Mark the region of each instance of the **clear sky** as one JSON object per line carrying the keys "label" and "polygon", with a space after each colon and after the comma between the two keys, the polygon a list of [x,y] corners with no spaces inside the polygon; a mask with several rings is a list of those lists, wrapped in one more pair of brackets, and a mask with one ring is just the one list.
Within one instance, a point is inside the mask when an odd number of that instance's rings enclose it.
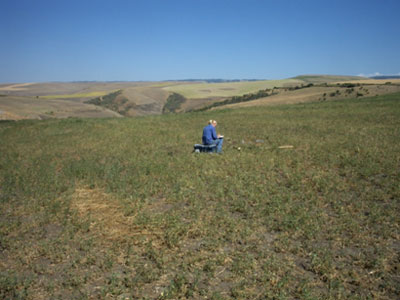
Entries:
{"label": "clear sky", "polygon": [[0,82],[78,81],[87,80],[107,81],[122,80],[132,81],[201,78],[245,79],[281,79],[303,74],[330,74],[345,75],[400,74],[400,0],[196,0],[0,0]]}

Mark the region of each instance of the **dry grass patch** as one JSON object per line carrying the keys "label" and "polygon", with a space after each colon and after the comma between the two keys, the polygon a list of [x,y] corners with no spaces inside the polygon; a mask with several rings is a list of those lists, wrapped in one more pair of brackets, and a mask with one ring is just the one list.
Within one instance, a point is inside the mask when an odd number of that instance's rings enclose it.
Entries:
{"label": "dry grass patch", "polygon": [[145,228],[141,227],[134,224],[137,212],[132,215],[127,216],[120,201],[111,195],[106,193],[101,189],[91,189],[87,187],[83,187],[81,188],[77,188],[72,196],[72,200],[71,204],[72,208],[76,209],[80,217],[85,218],[89,218],[90,222],[89,230],[96,236],[109,241],[119,240],[129,238],[140,235],[153,235],[157,233]]}

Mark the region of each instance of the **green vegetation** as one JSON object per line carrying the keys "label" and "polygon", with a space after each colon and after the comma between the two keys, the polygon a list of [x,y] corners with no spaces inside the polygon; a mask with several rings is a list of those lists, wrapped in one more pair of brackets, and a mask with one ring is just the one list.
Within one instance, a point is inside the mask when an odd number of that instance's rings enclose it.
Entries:
{"label": "green vegetation", "polygon": [[172,93],[167,99],[166,103],[163,108],[162,113],[172,113],[179,112],[177,111],[181,108],[181,104],[182,104],[187,100],[181,95],[176,93]]}
{"label": "green vegetation", "polygon": [[[395,299],[399,294],[399,225],[400,93],[381,97],[293,105],[118,119],[56,119],[37,121],[0,122],[0,298],[5,299],[333,299]],[[191,153],[193,144],[199,142],[202,129],[208,119],[219,120],[218,130],[225,135],[224,155]]]}

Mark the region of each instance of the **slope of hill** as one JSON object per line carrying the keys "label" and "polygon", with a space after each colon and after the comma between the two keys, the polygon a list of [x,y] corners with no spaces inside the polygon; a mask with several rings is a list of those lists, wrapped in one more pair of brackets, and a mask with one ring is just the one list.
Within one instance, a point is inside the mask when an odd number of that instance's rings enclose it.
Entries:
{"label": "slope of hill", "polygon": [[72,117],[90,118],[117,117],[121,117],[121,115],[114,111],[103,108],[74,101],[70,101],[61,99],[38,99],[33,97],[11,96],[0,97],[0,120],[10,120],[33,119],[65,118]]}
{"label": "slope of hill", "polygon": [[400,92],[400,81],[388,83],[386,81],[368,80],[359,80],[340,83],[306,86],[296,89],[275,89],[272,95],[270,96],[244,102],[221,105],[212,105],[208,107],[218,109],[246,107],[268,105],[287,104],[291,104],[307,102],[324,101],[330,101],[344,99],[350,99],[355,97],[360,98],[382,95]]}
{"label": "slope of hill", "polygon": [[314,84],[329,83],[354,80],[360,80],[366,78],[354,76],[313,75],[304,75],[293,78],[280,80],[243,81],[235,82],[213,83],[201,83],[174,85],[164,88],[166,90],[174,92],[183,95],[187,100],[183,107],[183,111],[189,111],[209,106],[217,102],[226,100],[228,98],[235,96],[242,96],[246,94],[256,93],[261,90],[277,88],[282,88],[299,87],[307,85],[311,83]]}
{"label": "slope of hill", "polygon": [[275,87],[286,87],[298,85],[304,82],[296,79],[285,79],[281,80],[275,80],[253,81],[248,81],[216,83],[200,83],[190,84],[174,85],[163,89],[178,93],[189,99],[201,99],[215,97],[227,97],[241,95],[257,91],[261,89],[271,88]]}
{"label": "slope of hill", "polygon": [[[0,298],[7,299],[372,299],[396,299],[400,292],[398,267],[400,238],[399,201],[399,144],[400,94],[362,99],[351,99],[300,105],[247,108],[233,110],[118,119],[76,119],[9,122],[0,122]],[[224,153],[220,155],[191,153],[193,144],[200,141],[202,128],[210,118],[220,121],[217,129],[225,134]]]}
{"label": "slope of hill", "polygon": [[[104,117],[121,116],[121,111],[126,116],[133,116],[153,114],[160,114],[167,97],[169,93],[161,88],[171,83],[165,84],[161,83],[147,82],[72,82],[70,83],[41,83],[21,84],[3,85],[0,89],[0,109],[3,113],[0,118],[5,118],[22,119],[27,118],[31,119],[40,118],[89,117]],[[125,101],[117,101],[116,105],[108,107],[96,107],[95,105],[88,103],[89,100],[104,97],[117,91],[122,91],[121,97]]]}

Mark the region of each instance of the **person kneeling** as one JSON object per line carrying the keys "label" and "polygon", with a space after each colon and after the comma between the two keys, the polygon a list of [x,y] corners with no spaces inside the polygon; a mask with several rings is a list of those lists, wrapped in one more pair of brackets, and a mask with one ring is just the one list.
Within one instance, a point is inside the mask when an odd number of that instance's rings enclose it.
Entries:
{"label": "person kneeling", "polygon": [[217,125],[217,121],[213,120],[210,120],[207,126],[204,127],[203,132],[202,141],[204,145],[215,145],[216,147],[216,152],[221,154],[222,150],[223,140],[223,136],[219,134],[216,133],[216,129],[215,128]]}

